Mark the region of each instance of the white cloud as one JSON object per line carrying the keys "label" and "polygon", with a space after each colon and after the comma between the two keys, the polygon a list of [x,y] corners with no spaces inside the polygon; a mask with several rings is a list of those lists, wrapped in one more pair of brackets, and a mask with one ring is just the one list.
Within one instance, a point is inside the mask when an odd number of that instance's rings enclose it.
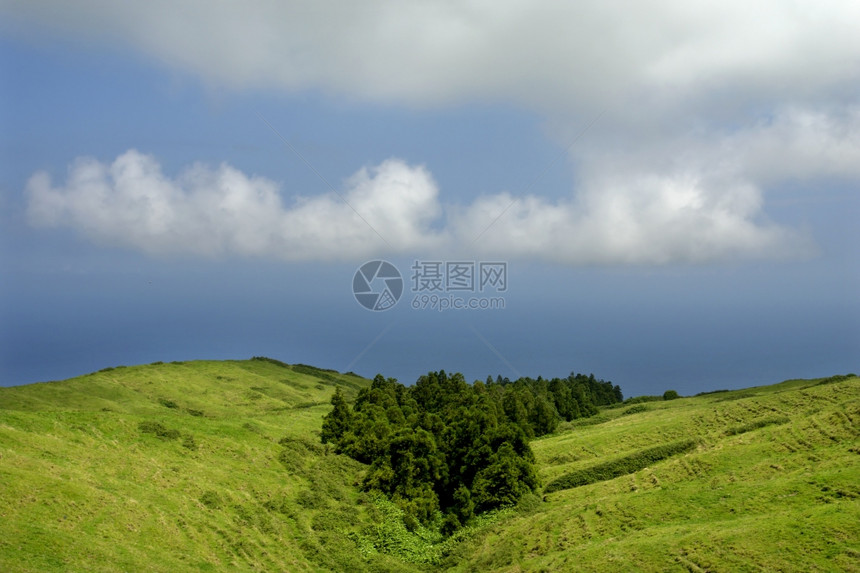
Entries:
{"label": "white cloud", "polygon": [[[475,245],[476,251],[493,256],[538,258],[568,264],[637,264],[702,263],[733,259],[799,257],[814,253],[813,243],[806,234],[772,224],[759,222],[762,193],[756,188],[745,183],[704,181],[694,175],[659,176],[641,175],[634,178],[623,176],[589,181],[575,200],[552,203],[535,196],[520,198],[503,195],[482,198],[452,218],[454,234],[466,240],[470,229],[487,229]],[[504,210],[504,214],[494,225],[490,223]]]}
{"label": "white cloud", "polygon": [[516,198],[504,193],[480,198],[472,204],[443,208],[435,182],[428,171],[391,158],[373,169],[361,169],[346,181],[343,193],[300,198],[292,206],[283,203],[277,184],[263,177],[250,177],[225,164],[215,168],[196,163],[174,179],[165,176],[154,158],[130,149],[108,166],[93,159],[79,158],[71,167],[66,185],[56,188],[45,173],[36,173],[28,183],[30,221],[36,226],[71,227],[102,243],[127,246],[152,254],[185,253],[214,256],[230,254],[279,258],[285,260],[356,260],[384,254],[423,254],[446,251],[510,258],[538,258],[570,264],[659,264],[671,262],[704,262],[737,257],[790,256],[808,252],[809,244],[804,237],[780,227],[755,223],[761,206],[761,192],[747,184],[730,182],[714,192],[714,182],[700,180],[696,176],[619,178],[589,181],[577,199],[553,204],[535,196]]}
{"label": "white cloud", "polygon": [[[242,90],[319,90],[355,99],[422,107],[491,100],[511,103],[543,113],[549,134],[565,147],[589,119],[604,111],[597,125],[569,151],[579,179],[570,199],[553,202],[537,197],[486,196],[469,205],[443,205],[428,172],[392,160],[348,180],[343,193],[351,205],[391,244],[384,243],[336,196],[310,197],[285,206],[273,181],[246,176],[225,165],[217,169],[196,166],[175,180],[163,177],[154,161],[130,152],[109,166],[79,160],[64,188],[52,189],[43,174],[30,181],[33,220],[70,225],[100,239],[118,241],[152,252],[180,251],[274,255],[288,259],[357,257],[374,252],[466,247],[498,255],[536,257],[570,263],[658,263],[809,254],[811,241],[802,234],[766,221],[766,201],[787,180],[837,177],[860,181],[860,3],[850,0],[803,2],[730,0],[538,2],[527,0],[401,2],[394,0],[235,3],[183,0],[118,3],[106,0],[6,2],[0,28],[34,36],[37,30],[132,48],[167,66],[198,75],[210,85]],[[509,205],[508,212],[473,245],[472,238]]]}
{"label": "white cloud", "polygon": [[30,221],[36,226],[72,227],[98,242],[127,246],[152,254],[183,253],[214,256],[229,254],[271,257],[287,260],[353,260],[389,249],[374,229],[398,249],[432,248],[440,240],[427,225],[439,210],[436,185],[427,171],[392,159],[371,170],[362,169],[348,180],[341,198],[334,194],[299,198],[294,205],[284,205],[277,184],[265,178],[248,176],[226,164],[213,168],[196,163],[174,179],[165,177],[154,158],[130,149],[109,165],[84,157],[72,164],[66,185],[55,189],[46,173],[36,173],[28,183]]}
{"label": "white cloud", "polygon": [[744,165],[744,171],[752,178],[768,182],[821,177],[836,177],[856,180],[860,179],[860,105],[827,110],[814,110],[799,108],[778,109],[769,120],[740,131],[723,141],[721,152],[727,158],[739,156]]}

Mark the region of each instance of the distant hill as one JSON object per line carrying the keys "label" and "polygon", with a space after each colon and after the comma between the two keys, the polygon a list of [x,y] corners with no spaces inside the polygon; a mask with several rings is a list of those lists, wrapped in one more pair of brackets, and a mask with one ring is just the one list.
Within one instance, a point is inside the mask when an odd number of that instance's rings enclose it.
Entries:
{"label": "distant hill", "polygon": [[394,505],[357,489],[366,467],[326,448],[319,441],[321,422],[336,386],[351,400],[371,381],[353,375],[261,358],[245,361],[201,361],[111,368],[69,380],[0,389],[0,571],[193,571],[250,570],[279,571],[463,571],[750,570],[860,570],[860,380],[855,377],[789,381],[771,386],[605,408],[596,416],[562,424],[556,433],[532,442],[544,487],[544,501],[534,496],[445,542],[405,529]]}

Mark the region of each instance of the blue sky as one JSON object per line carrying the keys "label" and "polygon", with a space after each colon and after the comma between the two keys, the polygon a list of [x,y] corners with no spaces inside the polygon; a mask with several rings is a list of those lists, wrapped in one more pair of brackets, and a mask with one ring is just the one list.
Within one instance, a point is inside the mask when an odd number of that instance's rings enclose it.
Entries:
{"label": "blue sky", "polygon": [[[743,4],[647,3],[629,9],[606,3],[418,3],[205,5],[186,1],[123,6],[107,3],[1,3],[0,12],[0,385],[64,378],[118,364],[263,355],[373,376],[377,371],[408,383],[429,370],[461,371],[469,378],[564,375],[576,370],[614,381],[630,396],[673,388],[685,394],[857,370],[860,345],[858,225],[860,210],[860,11],[851,3],[763,4],[754,16]],[[504,310],[413,310],[409,269],[415,261],[507,262]],[[396,264],[408,287],[395,307],[377,313],[362,308],[352,296],[353,277],[360,264],[379,258]]]}

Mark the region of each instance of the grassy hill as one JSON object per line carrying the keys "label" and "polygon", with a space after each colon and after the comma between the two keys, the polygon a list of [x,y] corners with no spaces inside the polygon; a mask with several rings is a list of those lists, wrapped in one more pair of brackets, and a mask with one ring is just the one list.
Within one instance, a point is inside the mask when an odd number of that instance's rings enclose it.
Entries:
{"label": "grassy hill", "polygon": [[[605,409],[596,417],[565,424],[554,435],[532,442],[547,493],[468,531],[461,542],[441,544],[423,531],[406,532],[390,504],[356,490],[364,468],[350,459],[329,453],[317,436],[333,390],[339,385],[350,399],[368,381],[353,375],[266,360],[158,364],[112,369],[64,381],[0,389],[0,571],[239,570],[290,571],[453,571],[760,570],[860,570],[860,379],[794,380],[771,386]],[[650,454],[661,446],[690,443],[661,461]]]}
{"label": "grassy hill", "polygon": [[[335,385],[351,397],[369,381],[353,376],[298,366],[287,367],[264,360],[174,363],[109,369],[71,380],[0,389],[0,571],[115,571],[246,570],[287,571],[346,570],[363,558],[348,533],[374,521],[374,506],[361,499],[354,486],[363,468],[343,456],[326,455],[317,435]],[[403,570],[401,563],[380,555],[367,564],[381,570]]]}
{"label": "grassy hill", "polygon": [[770,386],[604,410],[598,417],[572,425],[553,436],[532,443],[545,483],[661,445],[694,439],[696,448],[621,477],[552,493],[529,515],[520,515],[494,527],[484,536],[461,545],[447,562],[454,571],[605,571],[609,570],[680,571],[860,571],[860,379],[855,377],[845,380],[796,380]]}

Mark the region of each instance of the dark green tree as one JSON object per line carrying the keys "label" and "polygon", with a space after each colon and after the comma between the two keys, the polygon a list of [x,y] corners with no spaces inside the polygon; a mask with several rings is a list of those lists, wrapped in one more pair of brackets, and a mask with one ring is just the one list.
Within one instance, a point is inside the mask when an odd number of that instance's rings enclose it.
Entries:
{"label": "dark green tree", "polygon": [[501,445],[498,451],[491,456],[488,465],[480,470],[476,475],[472,490],[472,497],[477,511],[481,512],[502,507],[513,505],[525,494],[534,491],[538,486],[538,481],[534,470],[534,466],[515,452],[513,447],[508,441]]}
{"label": "dark green tree", "polygon": [[333,409],[324,417],[321,434],[322,443],[330,443],[337,444],[351,425],[352,417],[352,412],[344,397],[340,387],[337,387],[331,399]]}
{"label": "dark green tree", "polygon": [[446,482],[447,470],[443,455],[439,452],[433,435],[422,429],[413,430],[406,428],[400,430],[389,440],[386,454],[377,458],[373,463],[364,481],[364,489],[376,489],[390,495],[404,511],[419,521],[427,523],[431,521],[439,509],[439,499],[433,487],[437,484]]}
{"label": "dark green tree", "polygon": [[369,466],[363,482],[363,489],[381,491],[403,509],[407,527],[434,522],[441,511],[443,532],[448,533],[465,524],[476,514],[493,509],[516,504],[523,495],[535,492],[539,485],[534,465],[535,459],[528,442],[530,438],[553,432],[561,419],[568,420],[597,412],[597,406],[620,400],[620,389],[591,375],[573,374],[563,379],[521,378],[513,382],[500,377],[469,385],[460,373],[451,375],[439,370],[420,377],[414,386],[406,387],[395,380],[377,375],[369,386],[360,390],[351,409],[338,387],[332,399],[332,411],[324,417],[321,435],[323,443],[334,443],[337,451]]}
{"label": "dark green tree", "polygon": [[534,400],[531,412],[529,414],[529,420],[534,436],[542,436],[554,432],[558,424],[559,416],[555,408],[545,396],[541,395]]}

